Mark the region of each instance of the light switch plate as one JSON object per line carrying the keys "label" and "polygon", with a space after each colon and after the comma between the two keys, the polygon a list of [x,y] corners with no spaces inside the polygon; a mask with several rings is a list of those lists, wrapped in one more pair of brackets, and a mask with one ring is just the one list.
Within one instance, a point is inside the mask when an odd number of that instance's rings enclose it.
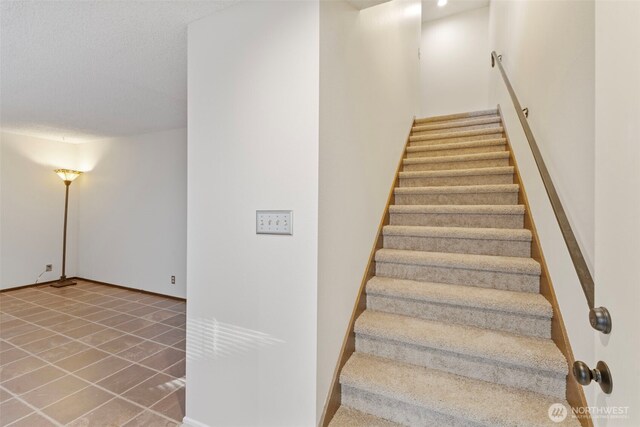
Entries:
{"label": "light switch plate", "polygon": [[292,210],[256,210],[256,234],[292,235]]}

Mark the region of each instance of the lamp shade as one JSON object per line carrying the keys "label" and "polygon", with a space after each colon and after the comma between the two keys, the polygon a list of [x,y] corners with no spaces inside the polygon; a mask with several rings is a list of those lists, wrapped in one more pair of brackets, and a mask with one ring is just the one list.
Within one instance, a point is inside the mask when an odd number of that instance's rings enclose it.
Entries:
{"label": "lamp shade", "polygon": [[54,171],[63,181],[67,181],[71,182],[76,179],[76,178],[82,174],[82,172],[73,170],[63,169],[58,169]]}

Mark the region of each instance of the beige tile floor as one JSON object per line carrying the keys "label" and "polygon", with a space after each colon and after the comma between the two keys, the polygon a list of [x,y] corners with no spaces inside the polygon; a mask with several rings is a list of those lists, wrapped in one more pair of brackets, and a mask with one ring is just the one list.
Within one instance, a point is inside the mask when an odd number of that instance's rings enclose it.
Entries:
{"label": "beige tile floor", "polygon": [[0,293],[0,426],[18,427],[63,426],[149,426],[158,427],[179,425],[184,415],[185,383],[185,303],[178,300],[82,281],[75,286],[57,289],[45,285]]}

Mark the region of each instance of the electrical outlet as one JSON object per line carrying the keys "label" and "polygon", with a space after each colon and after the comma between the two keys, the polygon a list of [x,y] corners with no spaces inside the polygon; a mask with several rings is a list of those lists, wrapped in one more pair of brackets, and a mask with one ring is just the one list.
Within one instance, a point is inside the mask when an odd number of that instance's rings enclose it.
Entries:
{"label": "electrical outlet", "polygon": [[171,284],[175,284],[176,283],[175,278],[175,276],[171,276]]}
{"label": "electrical outlet", "polygon": [[288,235],[292,235],[292,211],[287,211],[283,210],[277,211],[264,211],[258,210],[256,213],[256,234],[269,234]]}
{"label": "electrical outlet", "polygon": [[51,272],[52,270],[52,264],[47,264],[45,270],[47,272]]}

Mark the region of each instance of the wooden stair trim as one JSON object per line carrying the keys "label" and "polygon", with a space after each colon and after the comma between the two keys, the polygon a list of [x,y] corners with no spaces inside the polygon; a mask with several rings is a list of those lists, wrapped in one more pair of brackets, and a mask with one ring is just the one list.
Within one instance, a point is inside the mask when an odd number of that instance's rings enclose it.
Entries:
{"label": "wooden stair trim", "polygon": [[[356,319],[366,308],[366,284],[375,274],[375,253],[383,247],[383,228],[390,223],[389,207],[395,203],[395,188],[399,186],[400,174],[410,141],[411,129],[396,170],[396,174],[387,201],[374,243],[355,303],[351,318],[344,339],[322,415],[319,425],[323,427],[328,426],[341,404],[341,394],[340,375],[344,366],[355,351],[355,333],[354,328]],[[527,196],[518,167],[507,130],[503,122],[503,132],[509,154],[509,166],[513,166],[514,170],[513,178],[515,184],[519,184],[518,203],[525,206],[524,221],[524,228],[530,230],[532,235],[531,246],[531,258],[537,261],[541,267],[540,284],[540,292],[551,305],[553,310],[553,315],[551,323],[551,338],[566,359],[570,368],[575,360],[546,262],[542,250],[539,237],[532,216]],[[575,380],[570,369],[567,376],[566,393],[566,399],[572,408],[588,407],[583,388]],[[583,427],[594,427],[593,422],[591,418],[580,417],[579,421]],[[503,117],[501,106],[497,105],[497,114],[502,121]],[[415,117],[412,128],[416,125]]]}
{"label": "wooden stair trim", "polygon": [[366,286],[368,281],[375,276],[376,267],[375,256],[376,252],[383,247],[383,230],[385,226],[390,224],[390,219],[389,206],[394,204],[395,200],[395,194],[394,190],[399,186],[399,174],[402,169],[413,127],[415,126],[415,115],[408,133],[405,144],[400,156],[384,210],[379,224],[374,242],[360,286],[344,339],[329,391],[325,404],[319,425],[323,427],[327,427],[337,411],[341,404],[341,395],[340,374],[344,366],[348,360],[355,351],[355,321],[366,308]]}
{"label": "wooden stair trim", "polygon": [[[548,300],[552,307],[553,313],[551,324],[551,338],[567,360],[569,368],[566,387],[566,399],[572,408],[584,408],[588,406],[583,388],[575,379],[571,368],[575,360],[566,329],[543,252],[535,224],[531,215],[531,211],[526,192],[514,154],[507,129],[502,120],[504,116],[500,105],[498,104],[497,109],[503,125],[509,155],[509,165],[514,167],[514,184],[518,184],[520,189],[518,203],[525,206],[524,221],[524,228],[530,230],[532,234],[531,247],[531,257],[541,264],[540,285],[540,293]],[[580,424],[584,427],[594,427],[591,417],[579,417]]]}

